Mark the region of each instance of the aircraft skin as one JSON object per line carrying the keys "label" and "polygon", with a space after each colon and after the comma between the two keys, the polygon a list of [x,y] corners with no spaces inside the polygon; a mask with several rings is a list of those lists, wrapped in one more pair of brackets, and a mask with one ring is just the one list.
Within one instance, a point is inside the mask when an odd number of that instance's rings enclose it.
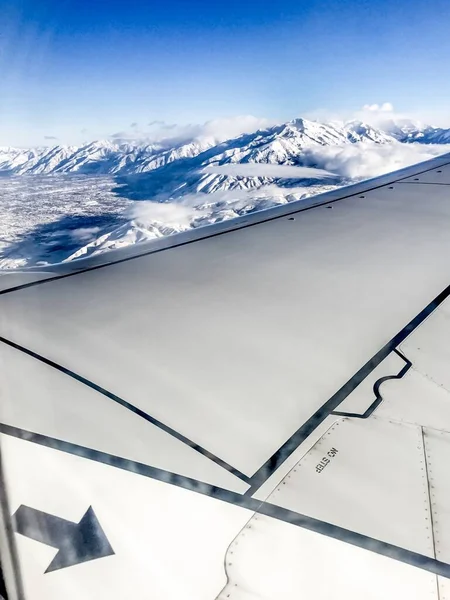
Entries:
{"label": "aircraft skin", "polygon": [[0,275],[0,413],[2,566],[8,600],[154,600],[289,600],[298,598],[316,600],[444,600],[450,596],[450,272],[450,154],[346,188],[223,223],[65,264]]}

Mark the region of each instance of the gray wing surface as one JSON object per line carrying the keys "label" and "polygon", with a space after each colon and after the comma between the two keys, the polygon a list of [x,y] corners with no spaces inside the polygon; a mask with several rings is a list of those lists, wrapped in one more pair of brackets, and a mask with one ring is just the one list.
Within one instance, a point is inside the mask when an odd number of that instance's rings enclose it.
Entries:
{"label": "gray wing surface", "polygon": [[0,276],[1,457],[4,486],[2,561],[9,599],[186,599],[287,600],[300,596],[313,599],[444,599],[450,592],[450,368],[450,154],[367,182],[221,224],[64,265]]}

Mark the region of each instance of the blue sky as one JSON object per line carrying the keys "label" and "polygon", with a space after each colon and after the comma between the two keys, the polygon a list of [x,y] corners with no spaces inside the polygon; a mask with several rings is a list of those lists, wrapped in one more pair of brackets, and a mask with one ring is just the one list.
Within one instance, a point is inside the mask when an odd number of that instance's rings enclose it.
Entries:
{"label": "blue sky", "polygon": [[248,0],[219,2],[194,0],[58,0],[0,1],[0,145],[30,145],[54,142],[75,143],[129,130],[147,130],[149,122],[162,121],[172,124],[200,123],[212,119],[248,114],[275,122],[310,114],[348,115],[368,103],[391,102],[400,112],[450,125],[450,80],[447,73],[450,56],[447,0],[379,0],[370,3],[364,0],[279,0],[275,2]]}

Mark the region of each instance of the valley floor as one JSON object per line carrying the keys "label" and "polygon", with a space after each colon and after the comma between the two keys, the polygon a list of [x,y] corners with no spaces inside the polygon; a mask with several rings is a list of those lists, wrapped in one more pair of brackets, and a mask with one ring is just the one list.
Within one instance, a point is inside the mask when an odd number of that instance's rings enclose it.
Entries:
{"label": "valley floor", "polygon": [[11,269],[56,263],[163,236],[238,216],[333,189],[338,186],[319,182],[315,184],[291,188],[282,188],[274,185],[252,190],[242,190],[219,192],[208,194],[200,193],[161,202],[131,199],[124,194],[113,176],[70,175],[31,175],[0,178],[0,269]]}

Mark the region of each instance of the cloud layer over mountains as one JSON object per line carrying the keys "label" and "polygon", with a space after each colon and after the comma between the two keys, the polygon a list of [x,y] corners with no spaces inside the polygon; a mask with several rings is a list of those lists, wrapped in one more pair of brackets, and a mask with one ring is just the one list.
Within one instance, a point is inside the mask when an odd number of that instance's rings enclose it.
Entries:
{"label": "cloud layer over mountains", "polygon": [[[185,131],[181,138],[167,137],[147,143],[120,139],[93,142],[80,146],[58,146],[24,149],[0,147],[0,195],[4,216],[0,221],[0,268],[10,268],[69,260],[238,216],[279,204],[300,199],[362,179],[379,175],[450,151],[450,130],[421,125],[395,116],[390,104],[368,106],[363,110],[384,125],[380,128],[363,121],[321,123],[300,118],[280,125],[250,122],[244,118],[232,125],[228,122],[214,122]],[[133,123],[131,128],[140,136],[139,124]],[[154,123],[154,127],[168,130],[166,124]],[[257,129],[251,133],[240,133],[253,128]]]}

